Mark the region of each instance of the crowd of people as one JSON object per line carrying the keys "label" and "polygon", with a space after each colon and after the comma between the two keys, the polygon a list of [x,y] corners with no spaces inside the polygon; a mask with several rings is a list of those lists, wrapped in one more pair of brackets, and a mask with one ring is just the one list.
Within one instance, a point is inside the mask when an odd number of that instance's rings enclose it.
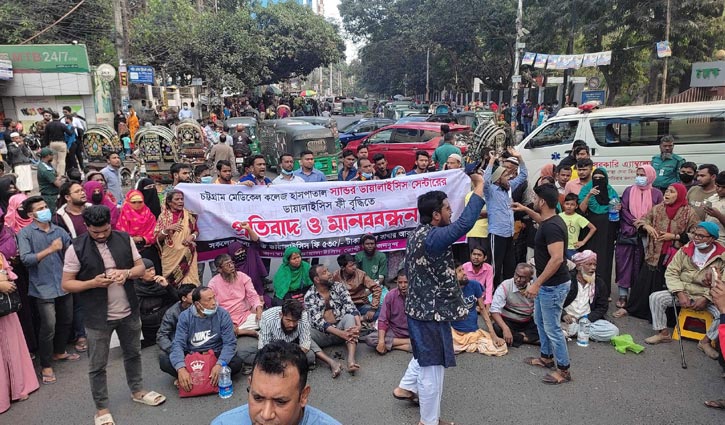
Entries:
{"label": "crowd of people", "polygon": [[[392,396],[420,404],[420,424],[446,424],[439,418],[445,368],[455,366],[457,353],[471,352],[500,357],[523,344],[539,345],[540,356],[527,358],[525,363],[550,370],[542,379],[546,384],[563,384],[573,379],[566,340],[577,336],[582,318],[588,319],[592,341],[609,341],[621,333],[608,314],[611,300],[618,308],[612,317],[629,315],[651,321],[654,335],[646,340],[649,345],[672,341],[665,310],[673,305],[711,313],[714,322],[697,346],[707,356],[725,363],[716,343],[725,294],[725,174],[714,164],[695,165],[674,154],[674,138],[662,136],[659,155],[636,169],[636,178],[621,196],[610,186],[606,169],[594,166],[585,142],[575,141],[570,157],[531,171],[517,150],[485,153],[485,161],[465,167],[459,151],[446,137],[434,154],[418,151],[413,170],[391,167],[383,154],[368,158],[366,148],[342,152],[342,180],[376,180],[456,168],[470,175],[472,186],[456,222],[446,193],[432,190],[417,199],[420,224],[412,231],[404,254],[379,252],[375,235],[363,235],[358,253],[338,255],[334,270],[311,260],[292,244],[284,251],[280,268],[271,276],[260,256],[259,237],[248,223],[241,223],[250,240],[236,240],[210,264],[197,260],[198,214],[187,209],[178,183],[261,185],[326,181],[314,167],[314,153],[303,151],[296,171],[292,154],[281,154],[279,178],[267,179],[265,157],[251,155],[239,179],[232,178],[232,163],[220,158],[211,167],[174,163],[170,171],[173,182],[159,194],[152,179],[142,179],[125,193],[118,178],[119,154],[108,154],[106,169],[81,176],[60,172],[50,148],[41,149],[37,175],[38,195],[25,185],[21,163],[1,178],[0,297],[20,296],[22,308],[0,312],[0,338],[13,344],[0,344],[0,412],[10,409],[11,401],[25,399],[42,384],[50,385],[67,376],[57,376],[53,366],[62,361],[79,361],[86,351],[97,425],[113,424],[105,378],[112,332],[118,334],[129,389],[135,401],[157,407],[167,397],[144,387],[141,372],[141,348],[158,344],[158,368],[173,377],[175,386],[189,392],[196,384],[185,361],[187,355],[212,351],[217,359],[209,379],[216,386],[223,363],[234,373],[252,374],[249,405],[221,415],[214,424],[249,423],[247,416],[276,414],[260,404],[271,403],[278,396],[262,383],[286,378],[282,391],[300,391],[289,424],[307,417],[324,424],[337,421],[306,405],[306,372],[319,361],[327,365],[333,378],[365,368],[357,359],[362,342],[381,355],[397,349],[413,355]],[[324,347],[345,346],[345,364],[327,355]],[[712,400],[707,406],[725,408],[725,400]],[[541,175],[532,186],[528,176],[535,172]],[[211,280],[203,279],[206,267],[211,268]]]}

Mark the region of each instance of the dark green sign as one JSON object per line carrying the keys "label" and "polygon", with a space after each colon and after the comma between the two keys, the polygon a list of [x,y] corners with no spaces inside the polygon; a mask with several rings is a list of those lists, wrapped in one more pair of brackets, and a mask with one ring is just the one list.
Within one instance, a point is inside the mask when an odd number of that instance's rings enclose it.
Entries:
{"label": "dark green sign", "polygon": [[89,60],[85,45],[60,44],[58,45],[0,45],[0,57],[3,53],[7,54],[13,65],[13,71],[17,73],[30,72],[55,73],[63,73],[90,72]]}

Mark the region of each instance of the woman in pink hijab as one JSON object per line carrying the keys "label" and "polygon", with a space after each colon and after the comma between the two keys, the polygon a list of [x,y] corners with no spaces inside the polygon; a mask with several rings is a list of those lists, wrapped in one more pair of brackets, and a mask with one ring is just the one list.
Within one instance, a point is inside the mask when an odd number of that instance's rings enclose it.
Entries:
{"label": "woman in pink hijab", "polygon": [[656,173],[653,167],[649,165],[643,165],[636,170],[635,184],[626,188],[622,196],[622,204],[620,214],[620,232],[617,242],[615,254],[616,268],[616,280],[619,290],[619,297],[616,306],[622,309],[627,303],[630,288],[642,266],[644,254],[644,245],[642,239],[645,235],[638,235],[634,222],[647,214],[653,206],[662,202],[663,198],[662,192],[651,186],[656,177]]}
{"label": "woman in pink hijab", "polygon": [[106,191],[102,183],[98,181],[88,181],[82,185],[87,197],[87,201],[95,205],[104,205],[108,207],[111,213],[111,224],[113,229],[116,229],[117,224],[120,214],[119,208],[112,202],[109,199],[106,195]]}
{"label": "woman in pink hijab", "polygon": [[8,210],[5,216],[5,225],[11,227],[16,234],[23,228],[32,223],[32,218],[25,218],[21,217],[18,210],[21,209],[23,201],[28,197],[23,193],[17,193],[10,198],[8,204]]}

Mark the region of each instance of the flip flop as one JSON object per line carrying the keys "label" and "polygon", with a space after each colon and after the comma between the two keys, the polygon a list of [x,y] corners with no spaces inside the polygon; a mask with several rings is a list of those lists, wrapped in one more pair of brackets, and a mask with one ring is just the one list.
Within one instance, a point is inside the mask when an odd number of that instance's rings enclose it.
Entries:
{"label": "flip flop", "polygon": [[166,401],[166,397],[155,391],[151,391],[147,393],[140,399],[133,397],[132,398],[133,401],[150,406],[158,406]]}
{"label": "flip flop", "polygon": [[97,425],[105,425],[109,424],[111,425],[115,425],[115,421],[110,413],[109,413],[99,416],[94,416],[94,424]]}
{"label": "flip flop", "polygon": [[51,385],[56,383],[57,379],[55,373],[51,373],[50,375],[42,374],[42,384],[47,385]]}
{"label": "flip flop", "polygon": [[81,359],[80,355],[76,353],[66,353],[68,354],[64,357],[56,358],[52,360],[57,361],[68,361],[72,362],[77,361]]}
{"label": "flip flop", "polygon": [[[411,391],[405,390],[401,388],[399,389],[406,391],[407,391],[411,394],[408,396],[400,396],[396,394],[395,393],[395,389],[394,389],[392,394],[394,398],[398,400],[409,401],[415,404],[419,404],[419,399],[417,394]],[[400,387],[396,388],[397,389]]]}
{"label": "flip flop", "polygon": [[719,409],[725,409],[725,399],[720,399],[716,400],[704,401],[705,406],[712,408]]}
{"label": "flip flop", "polygon": [[80,353],[85,352],[88,350],[87,339],[83,338],[82,342],[80,337],[77,342],[75,344],[75,350]]}
{"label": "flip flop", "polygon": [[549,369],[553,369],[555,366],[555,362],[552,360],[549,362],[543,360],[539,357],[528,357],[524,359],[524,362],[529,365]]}
{"label": "flip flop", "polygon": [[337,363],[335,368],[332,371],[332,378],[335,379],[335,378],[339,377],[343,370],[342,365],[343,364]]}

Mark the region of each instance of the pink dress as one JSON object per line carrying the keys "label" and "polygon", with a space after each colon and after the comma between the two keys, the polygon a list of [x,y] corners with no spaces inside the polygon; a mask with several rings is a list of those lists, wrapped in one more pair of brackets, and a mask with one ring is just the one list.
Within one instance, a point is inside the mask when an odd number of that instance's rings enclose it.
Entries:
{"label": "pink dress", "polygon": [[[16,312],[8,315],[0,317],[0,413],[4,412],[10,408],[11,401],[23,398],[39,388],[39,384],[19,320]],[[16,279],[15,275],[2,254],[0,254],[0,264],[8,273],[9,278]]]}

